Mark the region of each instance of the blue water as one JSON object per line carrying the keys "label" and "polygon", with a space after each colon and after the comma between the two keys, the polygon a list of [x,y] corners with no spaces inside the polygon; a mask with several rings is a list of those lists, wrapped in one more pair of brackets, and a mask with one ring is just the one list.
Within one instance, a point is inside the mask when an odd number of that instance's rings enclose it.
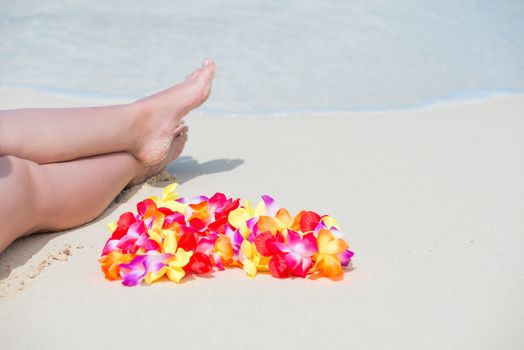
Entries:
{"label": "blue water", "polygon": [[101,1],[60,0],[56,1],[0,1],[0,87],[23,87],[70,96],[109,99],[138,97],[166,87],[180,80],[207,56],[215,58],[218,68],[213,94],[203,111],[259,114],[281,112],[369,110],[406,108],[446,99],[524,91],[524,1],[443,0],[439,1],[404,0],[301,1],[135,1],[123,0]]}

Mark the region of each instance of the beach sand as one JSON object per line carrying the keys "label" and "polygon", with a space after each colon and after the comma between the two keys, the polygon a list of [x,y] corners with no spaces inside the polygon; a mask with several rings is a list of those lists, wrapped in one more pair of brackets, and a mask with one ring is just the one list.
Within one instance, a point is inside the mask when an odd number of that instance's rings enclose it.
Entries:
{"label": "beach sand", "polygon": [[[152,349],[182,348],[255,349],[269,348],[448,349],[524,349],[524,199],[524,96],[502,96],[474,102],[395,112],[334,114],[252,118],[194,115],[188,117],[190,141],[181,158],[167,168],[180,184],[178,191],[184,197],[221,191],[231,196],[254,200],[266,193],[275,197],[278,203],[295,213],[302,208],[333,215],[338,220],[355,255],[352,271],[346,272],[344,281],[287,279],[278,280],[263,274],[249,281],[240,269],[215,273],[213,277],[188,277],[182,285],[165,282],[131,288],[104,279],[97,260],[108,234],[106,225],[141,199],[160,192],[165,183],[159,180],[126,191],[100,218],[80,228],[52,234],[40,234],[18,240],[0,256],[0,338],[4,349],[50,349],[135,348],[146,346]],[[0,89],[0,108],[91,105],[97,101],[76,101],[15,89]]]}

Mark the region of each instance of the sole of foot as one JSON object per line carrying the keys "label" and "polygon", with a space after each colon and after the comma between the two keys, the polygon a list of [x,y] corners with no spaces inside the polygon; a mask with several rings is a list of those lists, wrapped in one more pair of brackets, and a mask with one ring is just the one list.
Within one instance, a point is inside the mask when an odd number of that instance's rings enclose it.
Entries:
{"label": "sole of foot", "polygon": [[159,173],[172,161],[178,158],[181,154],[183,150],[188,139],[188,128],[183,122],[180,125],[176,127],[174,136],[173,138],[167,154],[161,162],[156,164],[152,166],[144,166],[144,171],[132,180],[128,186],[136,185],[144,182],[153,176]]}

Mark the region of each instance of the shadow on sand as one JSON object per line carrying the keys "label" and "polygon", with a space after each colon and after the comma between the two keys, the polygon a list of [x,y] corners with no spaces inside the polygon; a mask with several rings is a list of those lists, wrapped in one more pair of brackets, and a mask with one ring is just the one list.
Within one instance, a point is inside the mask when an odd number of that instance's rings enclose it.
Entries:
{"label": "shadow on sand", "polygon": [[[14,242],[2,253],[0,253],[0,282],[7,279],[11,273],[12,269],[25,264],[32,256],[38,252],[51,240],[70,231],[78,229],[78,227],[73,229],[58,232],[34,234],[28,237],[19,238]],[[170,175],[176,176],[176,181],[180,184],[190,181],[200,176],[230,171],[243,164],[245,160],[239,159],[232,159],[226,158],[216,159],[202,163],[190,156],[183,156],[168,165],[167,169]],[[119,204],[127,201],[140,189],[142,185],[138,185],[124,189],[106,209],[94,220],[86,225],[95,223],[103,220],[117,209]],[[154,187],[163,187],[174,180],[158,181],[148,183]]]}
{"label": "shadow on sand", "polygon": [[174,174],[178,183],[182,184],[200,176],[230,171],[243,164],[245,160],[239,159],[232,159],[224,158],[216,159],[199,164],[198,160],[190,156],[183,156],[168,165],[167,169],[170,174]]}

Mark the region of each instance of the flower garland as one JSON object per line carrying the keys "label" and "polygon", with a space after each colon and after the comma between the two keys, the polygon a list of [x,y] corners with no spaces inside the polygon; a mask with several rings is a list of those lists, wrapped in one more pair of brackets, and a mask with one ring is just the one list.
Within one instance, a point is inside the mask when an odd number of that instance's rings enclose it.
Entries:
{"label": "flower garland", "polygon": [[99,261],[106,278],[110,280],[123,279],[124,286],[134,286],[144,282],[148,284],[164,276],[175,282],[180,282],[186,274],[206,274],[213,271],[233,267],[243,268],[248,278],[254,278],[258,271],[268,271],[273,277],[284,278],[292,276],[313,278],[324,276],[334,280],[343,278],[343,268],[348,266],[353,255],[345,241],[337,236],[339,227],[335,220],[327,215],[321,216],[311,211],[302,211],[293,218],[286,208],[278,208],[270,196],[265,195],[255,208],[247,200],[241,204],[240,199],[227,198],[223,193],[216,193],[210,198],[203,196],[184,198],[175,193],[177,183],[165,187],[162,198],[151,197],[137,204],[137,215],[130,212],[123,213],[117,222],[109,224],[111,236],[106,243]]}

